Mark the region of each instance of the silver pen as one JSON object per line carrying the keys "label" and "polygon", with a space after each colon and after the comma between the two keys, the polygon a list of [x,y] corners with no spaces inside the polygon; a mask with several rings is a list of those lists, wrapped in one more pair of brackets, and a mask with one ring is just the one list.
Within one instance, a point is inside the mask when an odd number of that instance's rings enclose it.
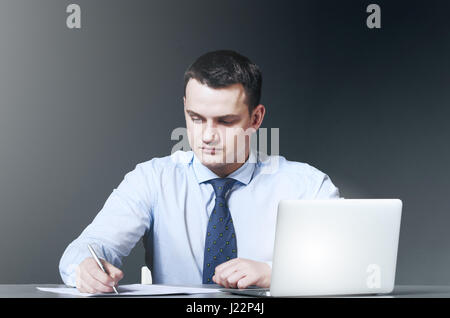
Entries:
{"label": "silver pen", "polygon": [[[99,266],[102,270],[104,272],[108,275],[109,275],[103,266],[96,254],[93,248],[88,243],[88,248],[93,257]],[[116,294],[119,294],[116,288],[114,286],[112,287]]]}

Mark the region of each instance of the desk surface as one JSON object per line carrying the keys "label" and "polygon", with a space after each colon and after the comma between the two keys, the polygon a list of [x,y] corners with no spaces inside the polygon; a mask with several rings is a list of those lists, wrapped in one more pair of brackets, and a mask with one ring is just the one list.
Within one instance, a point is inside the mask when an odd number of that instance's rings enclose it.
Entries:
{"label": "desk surface", "polygon": [[[396,285],[393,293],[386,295],[372,296],[358,296],[361,297],[392,298],[450,298],[450,286],[435,286],[413,285]],[[73,296],[40,291],[35,287],[64,287],[64,285],[48,284],[4,284],[0,286],[0,298],[72,298],[76,296]],[[184,295],[147,296],[141,296],[139,297],[173,298],[248,298],[248,296],[242,296],[224,292],[217,293]],[[194,287],[221,288],[217,285],[199,285]]]}

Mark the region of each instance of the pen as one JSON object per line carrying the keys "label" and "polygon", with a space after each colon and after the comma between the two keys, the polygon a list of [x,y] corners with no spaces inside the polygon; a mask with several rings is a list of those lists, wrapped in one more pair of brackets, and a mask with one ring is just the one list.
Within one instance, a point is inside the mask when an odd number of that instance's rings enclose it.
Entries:
{"label": "pen", "polygon": [[[97,263],[104,273],[108,274],[100,261],[92,247],[91,247],[90,244],[87,245],[90,252]],[[113,285],[113,289],[117,295],[118,294],[119,294],[116,288]]]}

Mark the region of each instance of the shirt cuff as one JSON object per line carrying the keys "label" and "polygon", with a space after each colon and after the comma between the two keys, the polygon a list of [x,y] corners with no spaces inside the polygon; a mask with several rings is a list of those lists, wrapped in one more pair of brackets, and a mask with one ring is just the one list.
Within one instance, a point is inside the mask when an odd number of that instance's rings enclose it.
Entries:
{"label": "shirt cuff", "polygon": [[73,263],[67,266],[67,275],[65,280],[65,284],[72,287],[76,287],[76,269],[78,265]]}

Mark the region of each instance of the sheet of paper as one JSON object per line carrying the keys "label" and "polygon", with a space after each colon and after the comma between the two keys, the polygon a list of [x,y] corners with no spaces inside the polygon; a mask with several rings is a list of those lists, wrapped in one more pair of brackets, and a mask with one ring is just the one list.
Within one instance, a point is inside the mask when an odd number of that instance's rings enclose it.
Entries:
{"label": "sheet of paper", "polygon": [[68,294],[78,296],[85,296],[89,297],[98,296],[133,296],[156,295],[184,294],[209,293],[215,293],[220,292],[220,289],[205,288],[189,287],[184,287],[161,285],[150,285],[132,284],[130,285],[120,285],[118,288],[119,295],[112,293],[99,293],[95,294],[83,293],[79,292],[76,288],[69,287],[49,288],[38,287],[36,288],[42,291],[63,294]]}

